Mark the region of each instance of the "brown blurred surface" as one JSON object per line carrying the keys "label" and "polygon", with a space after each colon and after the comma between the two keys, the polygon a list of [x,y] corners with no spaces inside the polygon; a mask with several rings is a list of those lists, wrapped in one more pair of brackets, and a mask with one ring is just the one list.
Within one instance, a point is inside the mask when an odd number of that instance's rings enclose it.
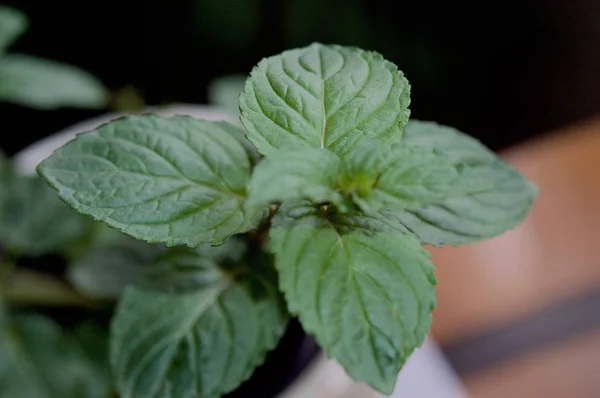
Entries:
{"label": "brown blurred surface", "polygon": [[600,364],[600,331],[594,331],[584,335],[504,363],[488,370],[473,373],[464,378],[466,387],[472,398],[597,398],[600,394],[600,381],[598,377],[598,371]]}
{"label": "brown blurred surface", "polygon": [[[476,335],[494,330],[594,289],[600,289],[600,117],[555,132],[506,152],[501,155],[538,185],[541,194],[526,221],[514,230],[486,242],[457,248],[448,247],[431,249],[436,266],[439,283],[437,290],[439,306],[434,314],[433,335],[443,345],[465,340]],[[600,378],[587,371],[595,363],[594,369],[600,369],[600,331],[579,338],[573,337],[568,341],[521,356],[486,370],[469,374],[467,384],[474,398],[513,397],[538,397],[551,398],[600,396]],[[579,393],[567,394],[564,386],[582,386]]]}

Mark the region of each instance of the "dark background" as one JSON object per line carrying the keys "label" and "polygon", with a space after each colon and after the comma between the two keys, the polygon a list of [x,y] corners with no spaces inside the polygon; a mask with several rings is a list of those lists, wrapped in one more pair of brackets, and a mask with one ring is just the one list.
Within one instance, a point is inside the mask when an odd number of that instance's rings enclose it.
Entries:
{"label": "dark background", "polygon": [[[315,41],[354,45],[380,52],[404,71],[412,85],[412,115],[416,118],[433,120],[454,126],[478,138],[494,149],[500,149],[557,127],[589,116],[600,110],[600,0],[531,0],[492,2],[452,2],[373,0],[176,0],[147,2],[115,1],[13,0],[3,2],[23,11],[31,18],[31,29],[15,45],[12,50],[46,57],[80,66],[95,74],[114,90],[131,85],[141,93],[148,104],[176,102],[205,103],[207,83],[221,75],[248,72],[262,57]],[[0,147],[11,154],[40,138],[101,111],[65,109],[57,111],[39,111],[1,103]]]}

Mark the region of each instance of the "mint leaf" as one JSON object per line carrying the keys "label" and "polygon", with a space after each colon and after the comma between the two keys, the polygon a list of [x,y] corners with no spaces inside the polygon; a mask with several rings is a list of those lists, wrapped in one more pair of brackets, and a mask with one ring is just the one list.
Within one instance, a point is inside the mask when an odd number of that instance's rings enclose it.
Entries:
{"label": "mint leaf", "polygon": [[253,167],[259,161],[261,157],[254,146],[246,137],[243,129],[230,123],[226,122],[212,122],[217,125],[224,131],[236,138],[246,151],[250,159],[251,166]]}
{"label": "mint leaf", "polygon": [[377,53],[364,51],[353,47],[329,46],[316,43],[307,47],[286,51],[279,55],[264,59],[253,69],[240,98],[241,119],[248,132],[248,137],[261,153],[265,155],[287,144],[327,148],[339,154],[347,154],[361,137],[367,136],[385,143],[399,140],[409,116],[410,86],[400,70]]}
{"label": "mint leaf", "polygon": [[26,16],[18,10],[3,6],[0,5],[0,58],[15,40],[24,33],[28,25],[28,21]]}
{"label": "mint leaf", "polygon": [[[172,248],[155,257],[153,261],[145,266],[143,277],[136,281],[136,285],[153,290],[174,293],[180,293],[193,292],[215,282],[222,277],[215,268],[218,264],[219,269],[226,273],[232,272],[232,277],[239,273],[243,274],[251,271],[251,265],[239,265],[247,262],[245,256],[247,247],[245,242],[237,237],[232,237],[224,244],[220,246],[202,246],[194,249],[184,248]],[[269,275],[268,271],[261,264],[253,265],[258,277],[262,273]],[[270,283],[275,284],[275,278],[269,277],[273,279]],[[253,261],[258,259],[253,257]]]}
{"label": "mint leaf", "polygon": [[0,59],[0,100],[8,101],[22,105],[40,109],[50,109],[61,107],[97,108],[105,106],[108,100],[108,93],[100,81],[88,73],[78,68],[53,61],[27,55],[17,54],[8,54]]}
{"label": "mint leaf", "polygon": [[418,236],[422,243],[439,246],[445,244],[457,245],[479,241],[498,235],[517,226],[528,214],[537,195],[537,188],[509,165],[503,162],[476,140],[452,128],[429,122],[420,122],[412,121],[407,125],[403,143],[441,152],[459,166],[470,167],[473,180],[486,181],[489,185],[485,190],[447,198],[430,203],[420,208],[412,208],[402,212],[395,213],[396,220]]}
{"label": "mint leaf", "polygon": [[82,349],[88,364],[92,367],[95,374],[100,382],[107,386],[112,386],[112,378],[110,373],[109,352],[109,335],[107,327],[101,327],[91,322],[83,322],[74,328],[73,335]]}
{"label": "mint leaf", "polygon": [[283,332],[288,317],[283,311],[275,285],[256,269],[250,270],[244,264],[233,267],[221,266],[188,250],[179,249],[172,251],[170,273],[162,273],[161,289],[130,287],[125,290],[120,302],[112,325],[111,356],[112,368],[121,397],[166,397],[191,398],[218,397],[234,389],[251,375],[255,367],[264,361],[265,353],[276,346]]}
{"label": "mint leaf", "polygon": [[71,243],[82,235],[89,226],[88,220],[75,212],[59,199],[53,190],[40,178],[36,176],[18,176],[14,175],[9,178],[5,185],[7,190],[1,196],[5,196],[0,202],[0,244],[8,251],[17,254],[25,254],[33,256],[65,250]]}
{"label": "mint leaf", "polygon": [[17,316],[13,319],[7,316],[0,318],[0,389],[0,396],[15,398],[101,398],[110,396],[110,385],[106,373],[101,371],[99,365],[91,359],[85,347],[73,336],[63,331],[50,319],[34,315]]}
{"label": "mint leaf", "polygon": [[326,220],[305,207],[285,206],[275,217],[270,235],[280,277],[280,286],[285,294],[290,312],[298,314],[305,330],[315,335],[322,348],[342,365],[351,377],[369,384],[386,395],[392,392],[399,371],[409,356],[423,341],[431,323],[431,310],[435,307],[434,273],[427,253],[412,236],[390,229],[381,229],[359,215],[335,215]]}
{"label": "mint leaf", "polygon": [[290,200],[307,199],[317,203],[326,202],[341,204],[343,197],[334,190],[340,170],[341,160],[337,155],[325,149],[301,148],[293,150],[281,150],[273,152],[259,163],[255,169],[249,187],[249,197],[248,204],[257,207],[264,206],[274,202],[281,202]]}
{"label": "mint leaf", "polygon": [[455,163],[469,165],[473,166],[481,164],[487,164],[498,160],[497,156],[480,142],[474,138],[467,135],[452,127],[441,125],[435,122],[412,120],[406,125],[402,143],[425,148],[432,149],[442,153],[446,156],[452,159]]}
{"label": "mint leaf", "polygon": [[68,277],[72,284],[81,292],[94,299],[116,299],[128,284],[135,283],[144,278],[146,269],[161,252],[161,248],[147,243],[135,240],[127,235],[118,240],[97,245],[84,256],[69,265]]}
{"label": "mint leaf", "polygon": [[211,82],[208,87],[208,97],[209,103],[229,112],[234,115],[239,115],[239,98],[244,86],[246,79],[246,75],[229,75],[220,77]]}
{"label": "mint leaf", "polygon": [[[179,250],[168,249],[160,245],[152,245],[136,240],[125,235],[121,235],[118,239],[111,240],[97,244],[84,256],[69,265],[68,276],[70,281],[79,291],[92,298],[109,300],[116,299],[128,285],[137,285],[142,284],[163,287],[171,283],[171,279],[174,275],[181,276],[184,282],[192,283],[193,279],[185,280],[188,275],[183,272],[179,274],[173,273],[171,268],[177,263],[189,258],[207,259],[205,261],[240,261],[246,250],[245,242],[233,236],[220,246],[202,246],[186,253]],[[197,269],[193,269],[192,275],[197,275]]]}
{"label": "mint leaf", "polygon": [[236,128],[223,123],[208,122],[183,116],[164,118],[151,115],[125,117],[104,125],[92,132],[80,135],[40,164],[38,170],[58,191],[60,196],[81,213],[89,215],[132,236],[152,243],[161,242],[170,245],[182,245],[221,244],[231,235],[247,231],[257,225],[260,214],[250,214],[244,210],[247,183],[250,177],[251,162],[239,136],[230,134],[229,130]]}
{"label": "mint leaf", "polygon": [[371,147],[367,150],[353,152],[344,158],[344,175],[340,184],[341,191],[349,194],[362,209],[369,212],[382,209],[391,210],[419,209],[430,203],[438,203],[448,198],[486,191],[493,187],[492,183],[476,173],[469,166],[456,163],[453,159],[434,149],[408,145],[401,143],[390,148],[380,147]]}

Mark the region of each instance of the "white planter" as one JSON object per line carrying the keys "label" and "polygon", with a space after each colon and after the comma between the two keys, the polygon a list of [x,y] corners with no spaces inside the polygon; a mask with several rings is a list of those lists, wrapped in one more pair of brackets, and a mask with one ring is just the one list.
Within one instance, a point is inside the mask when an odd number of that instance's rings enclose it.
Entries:
{"label": "white planter", "polygon": [[[428,341],[412,355],[400,374],[393,398],[466,398],[466,394],[457,377],[447,363],[437,347],[432,341]],[[316,359],[294,383],[293,383],[280,398],[375,398],[380,396],[363,384],[352,381],[335,361],[321,357]],[[91,130],[106,122],[124,115],[115,113],[87,120],[70,127],[32,145],[17,155],[15,160],[18,169],[27,173],[34,173],[36,165],[51,154],[55,150],[69,141],[77,134]],[[237,119],[215,108],[205,106],[180,104],[171,106],[146,108],[143,112],[151,112],[166,116],[180,114],[211,120],[223,120],[238,123]]]}

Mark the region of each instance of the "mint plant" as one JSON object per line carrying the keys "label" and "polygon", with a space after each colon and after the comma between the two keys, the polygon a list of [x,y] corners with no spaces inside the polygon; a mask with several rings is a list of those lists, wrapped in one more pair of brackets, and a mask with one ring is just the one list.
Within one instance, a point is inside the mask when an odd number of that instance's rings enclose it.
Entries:
{"label": "mint plant", "polygon": [[[356,48],[316,44],[263,59],[252,71],[239,98],[243,128],[223,122],[211,122],[183,116],[163,118],[150,114],[124,117],[82,134],[41,163],[37,170],[68,204],[78,211],[151,245],[156,252],[141,260],[120,298],[111,328],[110,356],[115,382],[121,397],[218,397],[236,389],[276,345],[290,316],[297,316],[307,332],[313,334],[327,355],[336,359],[353,379],[364,381],[385,394],[392,393],[400,369],[429,332],[435,302],[435,270],[423,245],[459,245],[488,239],[518,225],[528,213],[537,194],[535,186],[474,139],[454,129],[431,122],[409,120],[410,86],[402,71],[378,54]],[[117,267],[102,269],[102,261],[95,261],[94,272],[121,272]]]}

